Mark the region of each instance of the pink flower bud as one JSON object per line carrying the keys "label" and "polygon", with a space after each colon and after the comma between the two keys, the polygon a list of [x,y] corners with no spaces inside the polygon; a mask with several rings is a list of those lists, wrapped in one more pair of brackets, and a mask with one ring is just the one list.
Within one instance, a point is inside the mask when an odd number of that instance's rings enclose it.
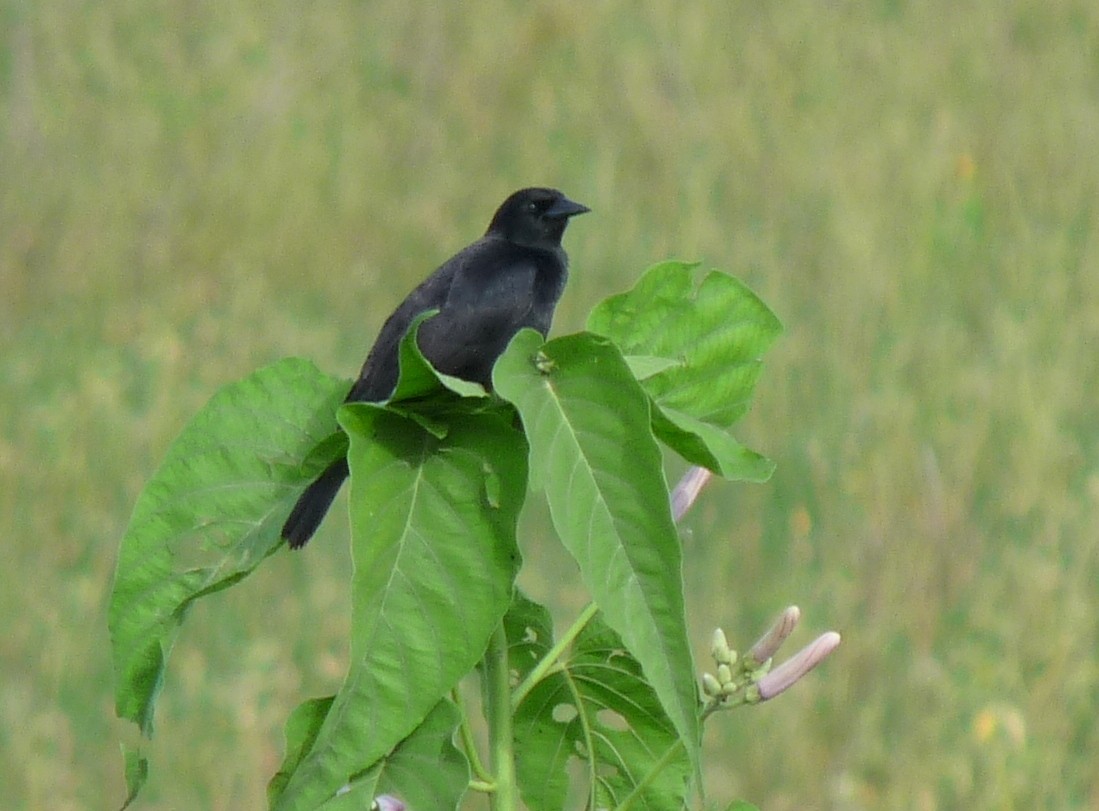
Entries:
{"label": "pink flower bud", "polygon": [[406,807],[404,803],[398,799],[390,795],[380,795],[374,799],[372,809],[379,811],[405,811]]}
{"label": "pink flower bud", "polygon": [[756,684],[761,701],[766,701],[780,694],[789,688],[827,657],[839,645],[841,638],[837,632],[828,632],[823,634],[792,657],[762,677]]}
{"label": "pink flower bud", "polygon": [[671,498],[673,517],[677,523],[691,507],[702,489],[712,477],[712,473],[707,469],[695,466],[690,468],[683,476],[674,489]]}
{"label": "pink flower bud", "polygon": [[795,628],[800,618],[800,611],[798,607],[792,606],[785,609],[768,631],[756,642],[747,654],[747,658],[757,666],[761,665],[771,659]]}

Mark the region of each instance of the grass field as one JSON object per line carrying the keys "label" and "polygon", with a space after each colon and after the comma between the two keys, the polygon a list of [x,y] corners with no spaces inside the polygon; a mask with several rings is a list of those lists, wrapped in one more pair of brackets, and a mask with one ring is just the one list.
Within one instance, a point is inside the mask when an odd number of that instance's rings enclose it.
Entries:
{"label": "grass field", "polygon": [[[700,660],[716,623],[745,645],[783,605],[799,603],[805,619],[793,645],[831,627],[844,633],[844,646],[820,671],[773,704],[714,719],[705,740],[710,799],[746,798],[764,809],[1099,809],[1099,70],[1099,6],[1093,0],[827,3],[654,2],[422,4],[337,0],[314,9],[287,2],[24,3],[0,1],[0,549],[0,791],[7,809],[116,808],[124,795],[117,742],[135,731],[114,719],[105,609],[118,541],[136,496],[172,438],[217,387],[283,355],[308,355],[329,371],[353,375],[385,314],[425,272],[482,231],[495,204],[519,185],[554,184],[593,208],[566,236],[574,270],[555,331],[579,330],[590,307],[663,257],[697,258],[744,278],[786,322],[740,436],[779,464],[767,485],[717,484],[704,495],[685,539],[690,618]],[[347,556],[335,515],[304,555],[279,554],[245,584],[194,609],[175,650],[158,718],[144,809],[257,809],[281,755],[281,722],[302,697],[334,690],[342,671],[347,623]],[[580,601],[571,570],[552,549],[538,510],[531,510],[525,584],[564,609]]]}

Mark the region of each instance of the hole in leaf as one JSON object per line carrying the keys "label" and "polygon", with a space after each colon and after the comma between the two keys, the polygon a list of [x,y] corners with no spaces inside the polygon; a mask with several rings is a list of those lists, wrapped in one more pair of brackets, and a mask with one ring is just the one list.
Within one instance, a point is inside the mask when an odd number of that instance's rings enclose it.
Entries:
{"label": "hole in leaf", "polygon": [[630,726],[626,718],[614,710],[603,708],[596,713],[596,717],[599,724],[608,729],[622,732],[630,730]]}
{"label": "hole in leaf", "polygon": [[619,776],[619,771],[618,767],[610,763],[602,762],[597,764],[596,769],[597,776],[604,779],[611,780]]}
{"label": "hole in leaf", "polygon": [[562,703],[554,706],[552,713],[553,720],[559,723],[567,723],[574,719],[578,713],[574,705],[566,703]]}

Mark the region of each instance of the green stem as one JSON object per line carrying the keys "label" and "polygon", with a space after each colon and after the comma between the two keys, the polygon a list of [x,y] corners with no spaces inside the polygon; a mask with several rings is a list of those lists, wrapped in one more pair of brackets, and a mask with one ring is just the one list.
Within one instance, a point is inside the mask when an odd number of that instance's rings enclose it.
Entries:
{"label": "green stem", "polygon": [[595,603],[590,603],[545,656],[518,686],[512,694],[511,701],[511,708],[517,708],[533,688],[555,668],[564,652],[596,614],[598,609]]}
{"label": "green stem", "polygon": [[459,688],[455,687],[451,692],[451,698],[459,709],[461,719],[459,729],[462,745],[475,778],[476,790],[487,791],[494,791],[494,784],[492,776],[484,766],[474,739],[464,701]]}
{"label": "green stem", "polygon": [[502,622],[494,633],[485,656],[485,677],[487,697],[486,712],[489,724],[490,747],[496,790],[490,797],[492,811],[518,811],[519,805],[515,770],[508,658],[508,645],[505,631]]}

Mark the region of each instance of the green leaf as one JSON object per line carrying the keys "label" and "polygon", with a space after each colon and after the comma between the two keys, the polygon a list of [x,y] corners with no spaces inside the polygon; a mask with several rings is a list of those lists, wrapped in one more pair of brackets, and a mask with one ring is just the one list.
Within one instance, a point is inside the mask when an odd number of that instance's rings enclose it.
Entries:
{"label": "green leaf", "polygon": [[469,767],[465,755],[451,742],[461,714],[453,703],[445,698],[435,706],[424,721],[388,756],[350,784],[345,792],[322,806],[323,811],[359,811],[370,808],[374,797],[385,794],[398,798],[409,809],[438,809],[442,811],[457,809],[468,787]]}
{"label": "green leaf", "polygon": [[139,749],[130,747],[123,744],[121,748],[124,760],[124,772],[127,789],[127,795],[120,811],[125,811],[134,801],[147,780],[148,776],[148,759],[141,755]]}
{"label": "green leaf", "polygon": [[606,299],[591,312],[588,329],[612,339],[627,354],[675,360],[675,364],[652,373],[652,363],[644,368],[643,386],[655,402],[663,419],[656,422],[655,431],[667,444],[691,462],[704,465],[722,476],[759,481],[770,463],[757,455],[726,443],[719,432],[706,430],[702,422],[725,430],[746,412],[761,368],[761,356],[782,331],[781,322],[743,282],[715,270],[707,273],[696,290],[694,280],[697,264],[670,261],[651,266],[632,290]]}
{"label": "green leaf", "polygon": [[334,700],[334,695],[307,700],[294,709],[285,725],[286,753],[280,769],[269,782],[267,790],[269,805],[273,805],[278,796],[282,794],[294,771],[314,745],[318,734]]}
{"label": "green leaf", "polygon": [[[595,801],[588,806],[614,808],[636,790],[631,809],[680,811],[685,805],[691,766],[676,731],[636,660],[626,651],[620,638],[598,617],[587,624],[554,671],[535,686],[516,710],[515,727],[518,778],[525,803],[534,811],[558,811],[564,807],[570,774],[569,761],[575,758],[583,763]],[[511,664],[522,679],[549,650],[553,643],[547,610],[519,595],[504,621],[509,635]]]}
{"label": "green leaf", "polygon": [[438,309],[432,309],[418,315],[410,325],[399,346],[399,379],[394,391],[388,401],[391,405],[402,401],[417,400],[437,392],[442,387],[462,397],[487,397],[487,392],[480,384],[442,373],[435,369],[424,357],[419,347],[417,336],[422,323],[438,313]]}
{"label": "green leaf", "polygon": [[507,609],[519,560],[515,539],[516,520],[526,491],[526,446],[510,409],[487,411],[478,402],[452,421],[443,439],[423,429],[417,422],[377,404],[353,403],[340,409],[340,420],[350,439],[352,552],[354,559],[351,661],[345,680],[308,751],[294,769],[273,806],[280,809],[311,809],[331,798],[338,789],[375,764],[421,724],[433,707],[481,659],[489,638]]}
{"label": "green leaf", "polygon": [[679,366],[680,362],[674,359],[644,355],[627,355],[625,359],[632,373],[639,381],[644,380],[668,369]]}
{"label": "green leaf", "polygon": [[744,284],[730,275],[710,270],[695,290],[693,276],[698,264],[668,261],[650,267],[632,290],[606,299],[593,310],[588,321],[588,329],[613,339],[626,355],[646,355],[679,360],[679,364],[646,380],[645,387],[662,407],[670,407],[719,426],[728,426],[745,413],[759,372],[761,355],[781,333],[782,325],[770,309]]}
{"label": "green leaf", "polygon": [[516,588],[509,608],[504,618],[505,631],[508,642],[509,667],[517,673],[520,681],[538,665],[554,644],[553,623],[551,614],[547,608],[527,597],[520,589]]}
{"label": "green leaf", "polygon": [[162,464],[141,493],[121,544],[109,610],[109,622],[116,683],[117,715],[136,722],[147,736],[152,734],[154,708],[175,634],[192,600],[232,585],[247,575],[280,545],[279,533],[283,520],[303,488],[338,452],[338,442],[328,442],[325,454],[316,450],[336,429],[334,414],[347,389],[347,381],[325,375],[307,361],[286,358],[218,391],[190,422],[169,449]]}
{"label": "green leaf", "polygon": [[657,437],[670,447],[675,448],[682,457],[693,464],[704,467],[729,480],[766,482],[774,472],[775,464],[766,457],[741,445],[731,434],[717,427],[684,413],[671,409],[661,409],[654,414],[653,429]]}
{"label": "green leaf", "polygon": [[686,636],[679,540],[672,522],[660,451],[652,434],[648,399],[615,346],[606,339],[590,334],[572,335],[543,344],[537,332],[521,331],[497,363],[494,374],[495,390],[518,407],[531,447],[532,477],[546,492],[554,525],[564,544],[578,562],[584,582],[607,620],[639,662],[685,745],[690,762],[697,768],[699,739],[698,706],[691,652]]}
{"label": "green leaf", "polygon": [[[538,718],[536,710],[553,717],[553,708],[532,703],[529,695],[516,709],[513,723],[517,776],[524,803],[533,811],[558,811],[564,807],[570,783],[568,761],[575,753],[570,742],[559,750],[554,750],[555,742],[561,742],[561,735],[554,735],[542,740],[532,722]],[[505,630],[508,641],[509,666],[520,682],[544,659],[554,644],[552,619],[549,610],[528,598],[516,588],[512,604],[504,618]]]}
{"label": "green leaf", "polygon": [[[469,778],[469,767],[464,754],[453,745],[452,739],[460,717],[458,709],[449,700],[445,699],[435,705],[423,722],[391,751],[364,773],[352,779],[329,800],[317,807],[329,811],[370,809],[374,798],[382,794],[389,794],[400,799],[410,808],[456,809],[466,790]],[[292,733],[297,742],[311,746],[335,697],[328,697],[304,703],[296,709],[287,725],[288,752],[287,761],[269,788],[269,796],[277,797],[283,787],[275,784],[281,775],[289,774],[297,764],[292,763]],[[295,723],[301,727],[291,731]]]}
{"label": "green leaf", "polygon": [[[438,372],[424,357],[419,347],[417,336],[422,323],[435,315],[438,310],[430,310],[421,314],[411,323],[399,346],[399,378],[394,391],[386,403],[390,410],[412,419],[437,438],[442,439],[446,434],[452,414],[450,407],[459,398],[467,399],[478,398],[487,403],[487,393],[481,385]],[[467,401],[458,409],[468,409],[470,405]]]}

